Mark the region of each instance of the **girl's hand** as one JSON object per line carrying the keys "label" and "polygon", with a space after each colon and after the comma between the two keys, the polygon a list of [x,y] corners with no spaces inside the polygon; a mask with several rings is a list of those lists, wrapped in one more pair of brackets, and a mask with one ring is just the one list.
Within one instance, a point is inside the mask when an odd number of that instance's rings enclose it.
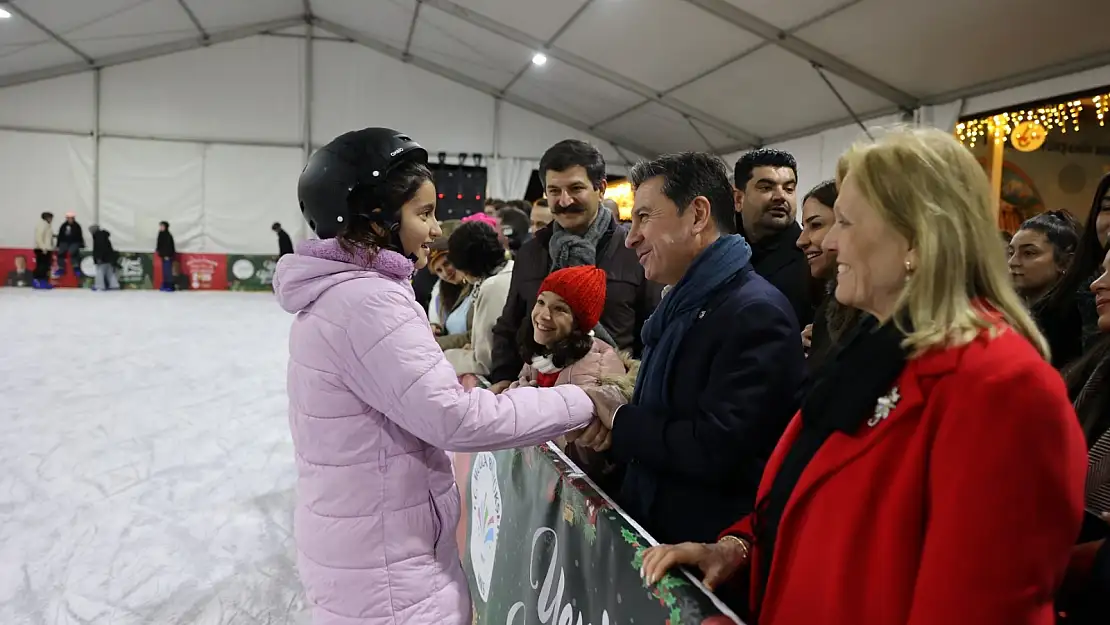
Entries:
{"label": "girl's hand", "polygon": [[715,589],[720,583],[729,579],[744,565],[748,563],[748,548],[732,540],[711,544],[693,543],[689,542],[676,545],[662,545],[645,550],[641,572],[642,578],[649,584],[656,584],[668,570],[676,566],[695,566],[700,569],[704,576],[703,583],[711,590]]}

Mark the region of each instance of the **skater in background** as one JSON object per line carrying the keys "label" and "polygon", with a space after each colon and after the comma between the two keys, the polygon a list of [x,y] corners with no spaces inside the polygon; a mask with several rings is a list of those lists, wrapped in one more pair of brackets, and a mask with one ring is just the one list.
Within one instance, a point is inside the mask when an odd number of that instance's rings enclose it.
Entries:
{"label": "skater in background", "polygon": [[27,269],[27,258],[23,255],[16,255],[13,261],[14,266],[13,270],[8,273],[5,282],[5,286],[12,287],[28,287],[32,286],[33,278],[33,273]]}
{"label": "skater in background", "polygon": [[66,258],[68,255],[73,267],[74,275],[79,278],[83,275],[80,270],[81,250],[86,247],[82,229],[76,220],[75,212],[67,212],[65,222],[60,226],[57,236],[57,246],[58,256],[55,277],[60,277],[64,275],[66,270]]}
{"label": "skater in background", "polygon": [[406,135],[381,127],[344,134],[313,154],[299,180],[298,193],[304,217],[320,240],[307,240],[279,263],[274,281],[279,305],[294,316],[290,330],[288,375],[289,415],[299,475],[293,525],[299,572],[316,625],[366,625],[392,623],[415,625],[469,625],[472,620],[471,601],[455,535],[462,508],[448,451],[467,452],[535,445],[589,425],[571,437],[601,448],[604,438],[600,424],[592,423],[593,403],[583,390],[573,385],[509,390],[499,396],[483,389],[464,390],[435,340],[409,282],[413,272],[427,263],[431,243],[442,234],[435,216],[436,192],[425,150]]}
{"label": "skater in background", "polygon": [[279,222],[275,222],[272,226],[272,230],[276,233],[278,239],[279,255],[279,259],[283,256],[294,253],[294,248],[290,237],[283,229]]}
{"label": "skater in background", "polygon": [[49,212],[42,212],[40,221],[36,226],[34,247],[35,261],[35,267],[33,273],[32,287],[38,289],[52,289],[49,279],[52,262],[52,251],[54,247],[54,237],[52,227],[53,214]]}
{"label": "skater in background", "polygon": [[161,221],[159,228],[159,232],[156,245],[156,254],[161,259],[162,267],[162,283],[160,290],[164,292],[172,292],[176,290],[173,281],[173,261],[176,255],[176,251],[174,239],[169,230],[169,223],[165,221]]}
{"label": "skater in background", "polygon": [[116,264],[119,257],[110,240],[110,233],[94,224],[89,229],[93,242],[93,258],[96,265],[96,272],[93,290],[99,291],[112,290],[119,290],[120,286],[116,272]]}

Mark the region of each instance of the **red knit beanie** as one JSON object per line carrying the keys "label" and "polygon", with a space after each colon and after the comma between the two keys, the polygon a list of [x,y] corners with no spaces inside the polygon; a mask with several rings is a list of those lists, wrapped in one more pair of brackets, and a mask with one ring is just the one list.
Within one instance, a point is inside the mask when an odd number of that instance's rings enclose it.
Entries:
{"label": "red knit beanie", "polygon": [[550,291],[562,297],[572,310],[579,327],[583,332],[590,332],[599,322],[604,306],[606,295],[607,277],[605,271],[594,266],[578,266],[558,270],[548,275],[540,286],[539,293]]}

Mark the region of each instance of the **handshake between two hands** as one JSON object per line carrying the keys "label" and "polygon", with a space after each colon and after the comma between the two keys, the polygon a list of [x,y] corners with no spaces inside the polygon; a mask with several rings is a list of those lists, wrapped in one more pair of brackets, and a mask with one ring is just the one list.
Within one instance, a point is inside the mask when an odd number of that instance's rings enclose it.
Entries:
{"label": "handshake between two hands", "polygon": [[619,390],[613,387],[602,386],[600,387],[582,387],[583,391],[589,396],[594,405],[594,419],[587,427],[577,430],[566,435],[566,441],[599,452],[605,451],[610,448],[612,441],[612,432],[615,413],[618,407],[627,402]]}

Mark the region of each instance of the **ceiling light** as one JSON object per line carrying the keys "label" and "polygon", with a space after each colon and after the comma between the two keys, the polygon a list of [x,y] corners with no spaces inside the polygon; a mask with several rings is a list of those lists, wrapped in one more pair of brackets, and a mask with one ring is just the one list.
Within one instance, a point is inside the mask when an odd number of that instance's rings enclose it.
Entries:
{"label": "ceiling light", "polygon": [[547,58],[545,54],[537,52],[532,58],[532,63],[537,66],[543,66],[547,62]]}
{"label": "ceiling light", "polygon": [[0,8],[0,19],[7,19],[11,17],[11,13],[7,11],[2,8]]}

